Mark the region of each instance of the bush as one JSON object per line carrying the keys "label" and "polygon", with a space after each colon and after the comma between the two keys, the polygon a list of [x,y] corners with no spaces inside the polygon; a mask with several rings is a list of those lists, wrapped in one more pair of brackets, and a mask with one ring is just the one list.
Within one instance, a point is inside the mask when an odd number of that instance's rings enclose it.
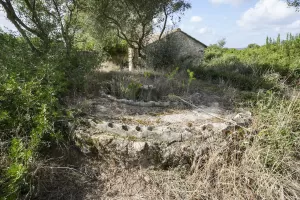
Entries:
{"label": "bush", "polygon": [[252,91],[261,88],[265,88],[269,89],[275,86],[272,83],[268,82],[262,77],[261,72],[258,72],[253,65],[249,65],[241,62],[237,56],[230,54],[226,54],[221,57],[215,58],[209,62],[205,62],[197,68],[192,69],[195,73],[195,77],[200,78],[205,80],[209,80],[213,82],[218,83],[221,81],[225,82],[233,86],[242,90],[247,90]]}
{"label": "bush", "polygon": [[[204,60],[199,67],[194,69],[196,76],[210,80],[217,81],[221,80],[226,81],[233,86],[243,90],[255,90],[260,88],[267,89],[273,89],[278,90],[277,83],[283,81],[286,83],[295,85],[298,84],[300,75],[298,47],[300,47],[300,37],[298,35],[293,37],[289,37],[289,40],[281,42],[271,43],[261,46],[255,44],[251,44],[246,48],[241,50],[222,48],[217,45],[212,45],[205,50]],[[277,74],[279,76],[275,82],[265,76],[266,72],[268,74]]]}
{"label": "bush", "polygon": [[75,49],[70,57],[65,56],[64,50],[53,44],[52,48],[47,55],[37,56],[31,52],[27,45],[22,38],[6,33],[0,33],[0,45],[6,54],[0,54],[0,154],[2,162],[0,168],[0,194],[5,199],[17,199],[29,191],[31,177],[29,175],[39,154],[39,149],[45,144],[62,138],[62,134],[66,133],[65,127],[58,126],[57,121],[63,121],[67,122],[68,118],[67,113],[59,100],[67,94],[73,94],[78,91],[83,91],[83,84],[85,75],[95,64],[97,56],[95,55],[88,56],[79,54]]}

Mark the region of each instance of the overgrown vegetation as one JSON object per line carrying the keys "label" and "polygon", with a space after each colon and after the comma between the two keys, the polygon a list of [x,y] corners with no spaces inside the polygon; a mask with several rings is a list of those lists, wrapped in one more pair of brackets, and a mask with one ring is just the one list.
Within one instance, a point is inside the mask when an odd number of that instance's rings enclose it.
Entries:
{"label": "overgrown vegetation", "polygon": [[[242,50],[224,48],[225,40],[206,48],[204,60],[199,66],[182,70],[174,62],[165,62],[164,54],[155,55],[156,66],[165,68],[160,71],[145,71],[132,73],[124,72],[103,72],[94,70],[105,57],[119,59],[118,64],[124,64],[127,56],[127,47],[137,47],[140,55],[154,29],[159,27],[161,39],[168,20],[177,21],[175,14],[181,14],[191,6],[187,1],[180,0],[168,1],[164,0],[146,1],[134,0],[118,1],[96,0],[83,2],[79,0],[65,1],[30,1],[26,0],[20,1],[0,0],[0,4],[6,13],[8,18],[16,27],[18,34],[0,31],[0,199],[31,199],[34,195],[35,172],[43,150],[66,141],[71,137],[69,133],[70,123],[76,120],[76,115],[67,108],[65,98],[90,97],[99,97],[101,90],[120,98],[138,100],[143,85],[152,86],[158,91],[158,100],[165,100],[173,95],[182,96],[187,98],[202,91],[219,89],[230,104],[250,108],[254,114],[252,126],[246,129],[239,129],[229,132],[226,143],[220,151],[210,148],[206,161],[185,174],[184,185],[181,178],[173,184],[174,189],[165,193],[181,198],[184,193],[186,198],[220,199],[299,199],[300,193],[299,153],[300,149],[300,100],[299,95],[300,73],[300,35],[287,34],[284,40],[280,36],[275,40],[267,38],[264,46],[253,44]],[[299,7],[299,1],[288,1],[290,6]],[[164,179],[161,185],[167,184]],[[87,28],[92,24],[97,26]],[[227,91],[234,90],[232,94]],[[216,84],[208,84],[209,81]]]}
{"label": "overgrown vegetation", "polygon": [[298,54],[298,50],[300,46],[300,39],[299,35],[287,34],[286,40],[282,40],[279,35],[276,41],[268,37],[264,46],[250,45],[246,48],[242,50],[223,48],[218,45],[212,45],[206,49],[204,62],[202,63],[200,67],[194,69],[197,77],[218,83],[220,80],[233,85],[243,90],[255,90],[264,88],[265,89],[278,89],[278,81],[281,80],[288,84],[296,85],[299,84],[300,72],[299,64],[300,58]]}
{"label": "overgrown vegetation", "polygon": [[0,128],[1,170],[1,195],[5,199],[16,199],[27,194],[31,186],[30,181],[31,177],[29,175],[35,164],[35,160],[39,156],[38,152],[45,144],[67,138],[69,113],[62,105],[62,98],[66,95],[73,95],[83,92],[83,85],[85,74],[95,65],[96,55],[85,55],[74,49],[67,57],[64,50],[59,44],[53,43],[51,48],[48,53],[38,56],[30,49],[25,41],[20,37],[8,33],[0,32],[0,44],[2,48],[2,52],[0,56],[0,81]]}
{"label": "overgrown vegetation", "polygon": [[[298,63],[300,58],[298,52],[300,39],[299,35],[288,34],[286,40],[281,40],[280,34],[276,40],[267,37],[266,45],[260,46],[253,44],[242,50],[224,48],[220,45],[212,45],[206,49],[204,62],[198,67],[193,68],[197,78],[208,80],[214,83],[221,84],[242,90],[236,99],[236,105],[246,107],[254,112],[254,120],[250,132],[236,131],[231,133],[231,142],[226,146],[221,154],[213,151],[201,169],[188,178],[190,183],[186,186],[195,193],[201,193],[205,198],[214,199],[228,199],[232,198],[245,199],[298,199],[300,193],[299,186],[299,159],[298,155],[299,149],[300,130],[298,126],[300,101],[299,96],[299,85],[300,69]],[[207,179],[212,176],[214,180]],[[198,185],[196,189],[193,184]]]}

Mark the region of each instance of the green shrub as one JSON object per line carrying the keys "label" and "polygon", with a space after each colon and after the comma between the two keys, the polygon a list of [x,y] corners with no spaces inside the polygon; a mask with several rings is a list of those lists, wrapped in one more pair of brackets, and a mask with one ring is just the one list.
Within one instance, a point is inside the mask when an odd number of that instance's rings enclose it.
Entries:
{"label": "green shrub", "polygon": [[57,125],[57,121],[64,121],[68,120],[65,109],[61,104],[60,99],[67,94],[74,94],[74,92],[83,91],[83,84],[85,76],[95,65],[98,56],[93,54],[89,56],[79,53],[74,49],[70,57],[66,56],[64,50],[59,48],[59,45],[53,44],[52,48],[47,55],[37,56],[32,53],[23,39],[7,33],[0,33],[0,45],[5,53],[0,52],[0,142],[4,141],[7,144],[0,154],[5,162],[0,167],[0,196],[5,199],[17,199],[29,191],[30,173],[39,154],[39,150],[45,142],[49,143],[58,139],[61,139],[61,135],[67,131]]}
{"label": "green shrub", "polygon": [[[196,77],[204,78],[210,80],[216,81],[223,80],[240,89],[247,90],[255,90],[260,88],[269,89],[273,88],[278,91],[277,83],[282,80],[286,83],[295,85],[298,84],[300,75],[299,60],[300,59],[298,51],[300,47],[300,36],[297,35],[293,37],[288,37],[289,39],[281,42],[271,43],[261,46],[250,44],[247,48],[240,50],[234,49],[222,48],[217,45],[210,45],[205,51],[203,64],[202,62],[199,68],[192,69],[196,72]],[[270,81],[270,79],[265,77],[266,72],[268,74],[272,73],[280,75],[278,76],[276,81]]]}
{"label": "green shrub", "polygon": [[138,95],[138,91],[139,93],[141,86],[142,88],[142,84],[138,82],[131,81],[128,85],[124,92],[125,92],[124,96],[129,99],[136,100],[137,100]]}

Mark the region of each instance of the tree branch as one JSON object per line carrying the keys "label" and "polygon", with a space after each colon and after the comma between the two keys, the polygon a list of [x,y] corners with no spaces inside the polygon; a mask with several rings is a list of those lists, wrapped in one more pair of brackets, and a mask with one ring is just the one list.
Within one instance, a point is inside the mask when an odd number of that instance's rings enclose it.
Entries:
{"label": "tree branch", "polygon": [[23,22],[19,24],[21,21],[17,16],[12,6],[9,1],[4,2],[3,0],[0,0],[0,4],[2,5],[6,12],[7,16],[7,17],[14,25],[23,37],[32,50],[34,52],[39,54],[41,53],[33,44],[29,38],[26,32],[22,27],[27,27],[29,30],[30,28],[26,26]]}
{"label": "tree branch", "polygon": [[163,7],[165,18],[164,19],[164,23],[163,27],[159,36],[159,40],[160,40],[166,28],[166,26],[168,18],[168,14],[165,6]]}

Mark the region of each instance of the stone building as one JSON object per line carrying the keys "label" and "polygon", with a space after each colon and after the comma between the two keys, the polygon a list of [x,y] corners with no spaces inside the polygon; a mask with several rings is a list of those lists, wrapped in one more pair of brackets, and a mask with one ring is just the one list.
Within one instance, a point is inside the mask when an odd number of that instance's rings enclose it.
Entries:
{"label": "stone building", "polygon": [[162,68],[175,67],[181,67],[186,68],[199,65],[204,55],[204,50],[207,46],[201,42],[184,32],[180,29],[176,29],[159,40],[154,41],[146,46],[144,50],[146,57],[146,59],[144,63],[145,67],[152,67],[156,69]]}

